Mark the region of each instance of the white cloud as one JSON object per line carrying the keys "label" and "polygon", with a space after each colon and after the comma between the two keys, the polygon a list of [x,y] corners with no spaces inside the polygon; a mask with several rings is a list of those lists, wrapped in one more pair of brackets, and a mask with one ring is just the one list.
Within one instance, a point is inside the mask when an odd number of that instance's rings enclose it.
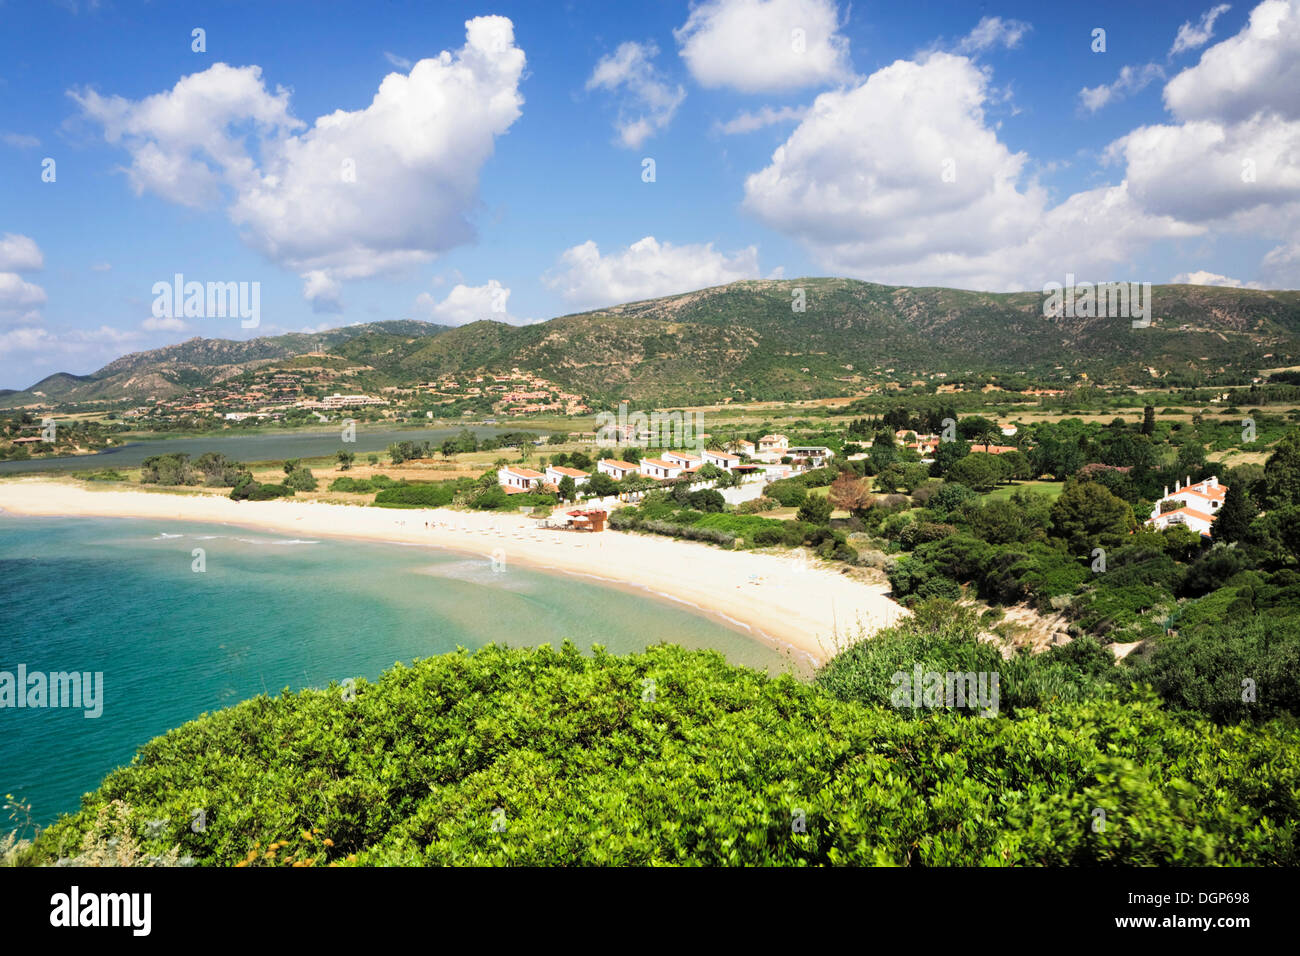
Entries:
{"label": "white cloud", "polygon": [[1079,94],[1083,106],[1090,112],[1095,112],[1106,105],[1127,95],[1142,90],[1155,80],[1165,78],[1164,70],[1157,64],[1149,63],[1139,67],[1125,65],[1113,83],[1090,88],[1083,88]]}
{"label": "white cloud", "polygon": [[683,86],[669,84],[651,61],[660,53],[655,43],[624,42],[612,53],[599,60],[586,84],[586,90],[601,89],[622,94],[616,126],[619,142],[623,147],[638,148],[653,134],[667,127],[686,95]]}
{"label": "white cloud", "polygon": [[305,291],[318,293],[313,306],[330,308],[330,283],[367,277],[424,262],[476,236],[469,218],[478,203],[478,177],[496,142],[522,113],[518,87],[526,57],[514,43],[513,26],[505,17],[480,17],[466,22],[466,43],[460,50],[417,61],[408,75],[389,73],[366,109],[321,115],[310,127],[290,115],[287,90],[267,91],[258,66],[235,68],[221,63],[182,79],[172,90],[137,101],[85,92],[72,93],[86,115],[101,124],[108,141],[123,144],[133,159],[127,174],[137,191],[151,191],[181,205],[202,206],[223,198],[245,241],[272,261],[303,275]]}
{"label": "white cloud", "polygon": [[574,306],[588,308],[608,306],[685,292],[760,276],[756,246],[751,246],[729,255],[715,250],[712,244],[676,245],[647,236],[618,253],[602,255],[596,243],[591,241],[569,248],[560,257],[561,270],[543,277],[544,284],[560,293],[564,300]]}
{"label": "white cloud", "polygon": [[10,132],[0,132],[0,141],[13,148],[33,148],[40,145],[40,140],[35,136]]}
{"label": "white cloud", "polygon": [[6,324],[19,323],[33,323],[41,320],[39,309],[45,305],[47,298],[45,291],[39,286],[23,279],[18,273],[43,269],[44,263],[43,254],[34,240],[21,234],[5,233],[0,239],[0,321]]}
{"label": "white cloud", "polygon": [[1203,270],[1181,273],[1175,276],[1169,281],[1173,284],[1183,284],[1237,288],[1262,288],[1261,284],[1254,282],[1248,282]]}
{"label": "white cloud", "polygon": [[12,233],[5,233],[0,239],[0,271],[29,271],[42,269],[44,265],[43,256],[36,242],[28,236]]}
{"label": "white cloud", "polygon": [[778,108],[765,106],[756,111],[742,111],[734,118],[724,123],[717,123],[716,128],[724,134],[748,133],[767,126],[802,120],[809,108],[801,106],[790,106]]}
{"label": "white cloud", "polygon": [[1197,64],[1183,71],[1168,83],[1164,91],[1165,106],[1180,120],[1213,119],[1224,123],[1243,120],[1264,109],[1290,119],[1300,119],[1300,4],[1293,0],[1265,0],[1252,11],[1247,25],[1237,34],[1220,42],[1206,51]]}
{"label": "white cloud", "polygon": [[141,328],[147,331],[167,331],[171,332],[188,330],[189,326],[181,319],[177,317],[160,317],[150,316],[142,321]]}
{"label": "white cloud", "polygon": [[1260,272],[1272,288],[1294,289],[1300,287],[1300,241],[1292,241],[1274,248],[1266,254],[1261,263]]}
{"label": "white cloud", "polygon": [[516,324],[525,324],[508,313],[508,303],[512,291],[494,279],[481,286],[455,285],[441,302],[426,293],[421,293],[416,300],[416,307],[427,314],[432,322],[444,325],[457,326],[480,320],[486,320]]}
{"label": "white cloud", "polygon": [[314,314],[329,313],[337,314],[343,311],[341,296],[341,284],[323,270],[312,270],[303,275],[304,283],[303,296],[312,306]]}
{"label": "white cloud", "polygon": [[1199,48],[1209,41],[1213,36],[1215,20],[1230,9],[1230,4],[1220,4],[1204,13],[1196,25],[1186,20],[1179,29],[1168,55],[1173,56],[1185,51]]}
{"label": "white cloud", "polygon": [[393,66],[405,71],[409,71],[414,64],[410,59],[385,51],[384,54],[385,59]]}
{"label": "white cloud", "polygon": [[100,355],[110,359],[118,357],[118,350],[140,340],[143,334],[133,331],[122,331],[102,324],[98,329],[65,329],[54,332],[38,327],[20,327],[7,332],[0,332],[0,355],[11,353],[45,353],[46,357]]}
{"label": "white cloud", "polygon": [[111,263],[105,262],[101,262],[95,263],[91,266],[92,271],[101,272],[106,272],[111,271],[112,267]]}
{"label": "white cloud", "polygon": [[921,62],[899,61],[878,71],[857,88],[820,94],[803,122],[773,154],[771,164],[746,179],[744,208],[769,226],[804,241],[820,265],[837,273],[900,284],[953,284],[977,288],[1040,288],[1047,279],[1062,280],[1064,271],[1103,276],[1147,242],[1161,237],[1196,235],[1198,230],[1167,217],[1142,214],[1124,185],[1087,190],[1049,209],[1046,190],[1025,175],[1028,156],[1010,151],[984,119],[990,74],[964,57],[935,52]]}
{"label": "white cloud", "polygon": [[848,81],[852,75],[848,39],[839,34],[839,19],[835,0],[708,0],[693,7],[686,23],[674,32],[682,57],[694,78],[705,88],[728,87],[746,93],[787,91]]}
{"label": "white cloud", "polygon": [[1005,19],[995,16],[984,16],[973,30],[957,44],[956,51],[962,53],[975,53],[999,46],[1009,49],[1018,47],[1022,38],[1033,28],[1030,24],[1013,19]]}

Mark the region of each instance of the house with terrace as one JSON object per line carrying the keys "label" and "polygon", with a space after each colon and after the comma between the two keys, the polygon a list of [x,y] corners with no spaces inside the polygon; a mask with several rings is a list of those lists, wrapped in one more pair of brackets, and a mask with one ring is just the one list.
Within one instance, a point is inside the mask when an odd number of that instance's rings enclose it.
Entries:
{"label": "house with terrace", "polygon": [[638,465],[617,459],[602,459],[597,462],[597,472],[609,475],[613,480],[620,481],[629,475],[638,474]]}
{"label": "house with terrace", "polygon": [[1150,518],[1145,522],[1162,531],[1174,524],[1182,524],[1206,537],[1212,537],[1212,526],[1225,501],[1228,488],[1220,484],[1216,476],[1212,476],[1199,483],[1191,484],[1189,475],[1184,486],[1176,482],[1172,495],[1166,486],[1164,496],[1155,502]]}
{"label": "house with terrace", "polygon": [[547,477],[542,473],[529,469],[517,466],[508,466],[498,469],[498,483],[509,493],[527,492],[536,489]]}
{"label": "house with terrace", "polygon": [[558,487],[565,476],[572,479],[576,487],[581,487],[589,481],[591,476],[587,473],[578,469],[571,468],[564,466],[548,465],[545,474],[545,483]]}

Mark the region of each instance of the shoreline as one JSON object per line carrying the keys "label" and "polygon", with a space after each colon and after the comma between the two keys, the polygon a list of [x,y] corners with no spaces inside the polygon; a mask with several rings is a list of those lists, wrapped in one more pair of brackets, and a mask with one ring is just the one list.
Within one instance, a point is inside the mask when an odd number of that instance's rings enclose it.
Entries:
{"label": "shoreline", "polygon": [[437,509],[388,509],[289,499],[263,502],[236,502],[223,495],[157,493],[148,491],[87,488],[65,479],[18,478],[0,481],[0,511],[19,516],[157,519],[238,525],[262,531],[431,547],[534,568],[590,578],[603,585],[634,588],[718,619],[751,638],[801,656],[800,665],[821,664],[856,637],[859,625],[867,635],[907,615],[907,611],[887,596],[888,586],[865,584],[814,562],[802,564],[792,557],[743,551],[726,551],[702,543],[608,530],[598,533],[540,529],[531,517]]}

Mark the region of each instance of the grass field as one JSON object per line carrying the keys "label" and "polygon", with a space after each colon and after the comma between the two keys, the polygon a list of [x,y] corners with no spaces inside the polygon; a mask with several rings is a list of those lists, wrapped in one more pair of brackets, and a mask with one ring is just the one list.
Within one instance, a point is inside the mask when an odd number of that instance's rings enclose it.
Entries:
{"label": "grass field", "polygon": [[1030,490],[1048,495],[1053,500],[1060,496],[1064,486],[1063,482],[1034,480],[1035,481],[1020,481],[998,487],[994,490],[983,495],[983,500],[1009,499],[1014,492],[1020,489]]}

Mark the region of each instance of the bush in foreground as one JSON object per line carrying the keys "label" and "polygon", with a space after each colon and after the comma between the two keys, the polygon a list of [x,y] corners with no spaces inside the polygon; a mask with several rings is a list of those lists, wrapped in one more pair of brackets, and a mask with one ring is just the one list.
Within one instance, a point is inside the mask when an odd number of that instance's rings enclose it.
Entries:
{"label": "bush in foreground", "polygon": [[[260,697],[200,718],[156,739],[35,842],[35,857],[47,863],[85,853],[85,838],[114,800],[130,808],[129,826],[148,854],[176,853],[210,865],[274,864],[707,864],[1285,864],[1299,863],[1300,735],[1276,724],[1225,727],[1166,714],[1154,700],[1076,702],[989,719],[933,714],[916,719],[887,708],[842,701],[814,686],[729,665],[719,654],[663,645],[632,656],[586,655],[567,644],[560,649],[464,651],[394,667],[373,684]],[[203,833],[189,827],[196,807],[207,815]],[[169,820],[159,838],[149,835],[147,820]],[[1106,812],[1106,827],[1094,833],[1096,809]]]}

